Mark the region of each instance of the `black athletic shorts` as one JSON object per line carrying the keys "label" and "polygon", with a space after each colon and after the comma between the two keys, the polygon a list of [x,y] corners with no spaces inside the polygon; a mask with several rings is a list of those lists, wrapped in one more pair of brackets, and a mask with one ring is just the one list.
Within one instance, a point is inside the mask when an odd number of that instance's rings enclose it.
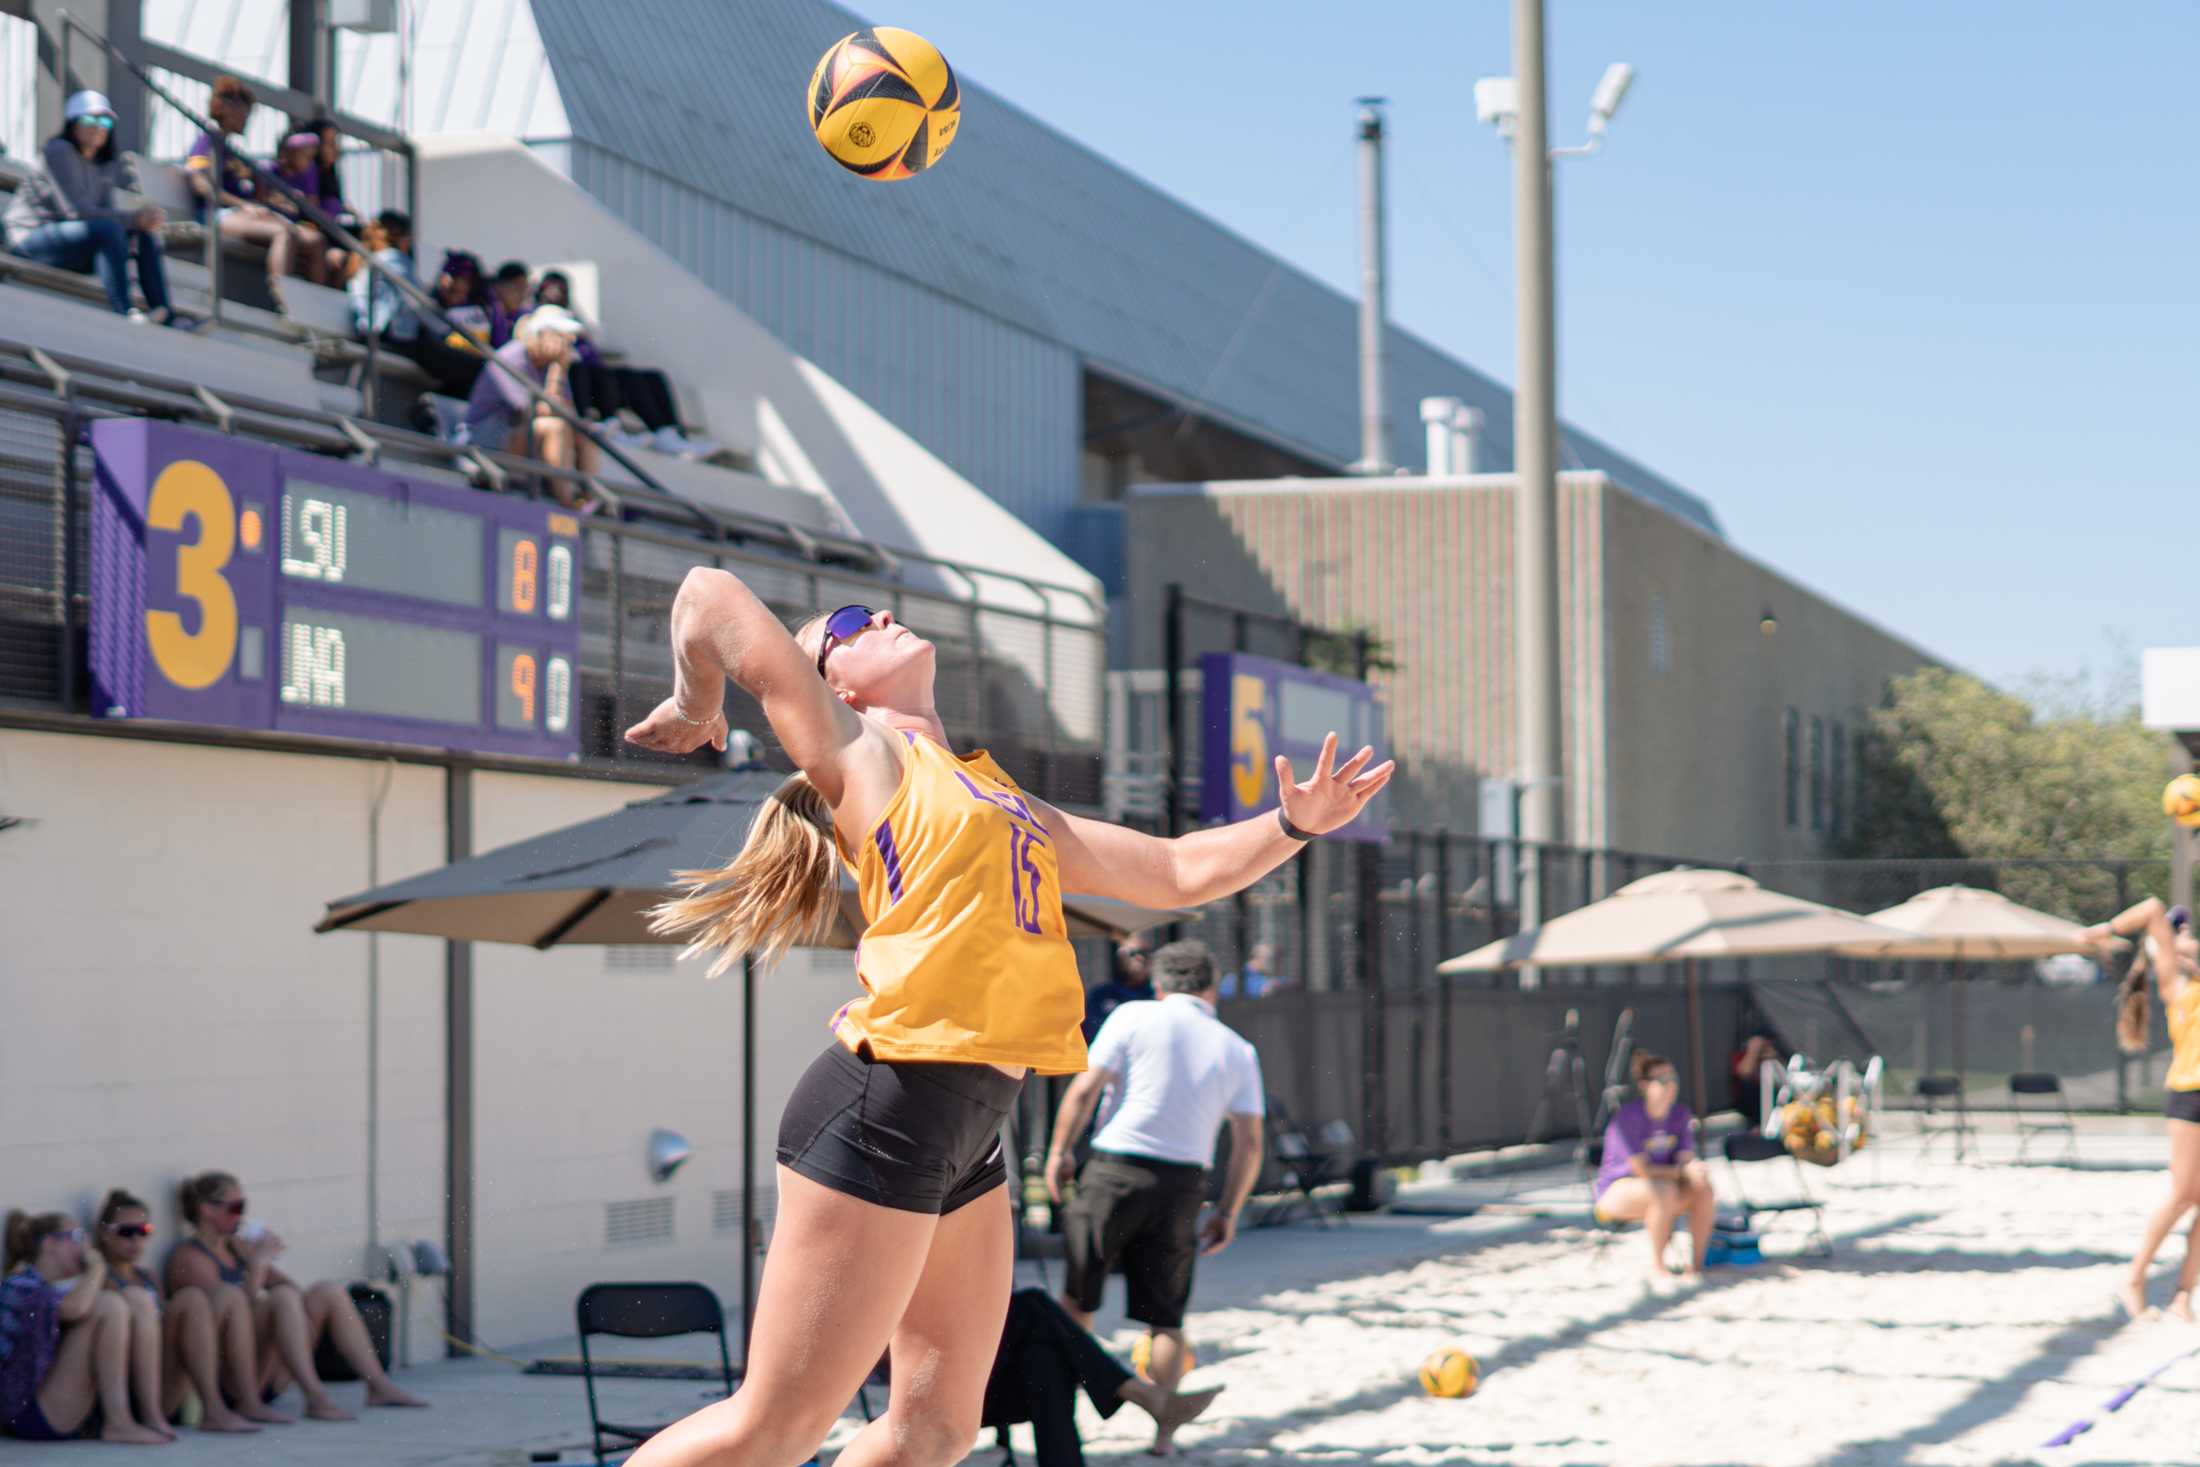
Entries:
{"label": "black athletic shorts", "polygon": [[1075,1194],[1063,1213],[1066,1295],[1087,1313],[1099,1307],[1108,1273],[1119,1268],[1127,1280],[1127,1316],[1155,1328],[1180,1328],[1189,1302],[1198,1243],[1197,1228],[1206,1189],[1206,1168],[1096,1150],[1079,1176]]}
{"label": "black athletic shorts", "polygon": [[2168,1118],[2200,1124],[2200,1090],[2171,1090],[2166,1093],[2165,1112]]}
{"label": "black athletic shorts", "polygon": [[887,1061],[856,1054],[835,1041],[807,1070],[789,1098],[781,1123],[776,1151],[778,1162],[823,1186],[877,1205],[937,1215],[949,1214],[1006,1181],[999,1131],[1023,1084],[988,1064]]}

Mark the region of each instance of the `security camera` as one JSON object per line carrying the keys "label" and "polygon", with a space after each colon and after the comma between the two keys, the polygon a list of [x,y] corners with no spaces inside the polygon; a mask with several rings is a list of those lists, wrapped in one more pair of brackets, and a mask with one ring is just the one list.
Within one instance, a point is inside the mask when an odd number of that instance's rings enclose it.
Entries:
{"label": "security camera", "polygon": [[1590,131],[1600,134],[1618,109],[1632,82],[1634,70],[1630,63],[1616,62],[1607,67],[1592,97]]}
{"label": "security camera", "polygon": [[1502,130],[1509,130],[1518,116],[1517,87],[1514,79],[1507,77],[1482,78],[1475,83],[1474,96],[1478,123],[1496,125]]}

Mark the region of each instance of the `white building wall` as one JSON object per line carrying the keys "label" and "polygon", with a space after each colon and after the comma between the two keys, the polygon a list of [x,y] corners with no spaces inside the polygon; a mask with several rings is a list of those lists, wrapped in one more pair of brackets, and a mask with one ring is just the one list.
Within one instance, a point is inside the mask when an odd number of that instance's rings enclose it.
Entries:
{"label": "white building wall", "polygon": [[[160,1261],[181,1233],[174,1195],[184,1176],[213,1167],[238,1174],[257,1214],[286,1239],[282,1268],[300,1280],[358,1276],[366,1270],[366,938],[318,937],[310,930],[327,899],[367,886],[368,818],[376,784],[389,776],[380,837],[385,875],[434,865],[442,852],[442,775],[434,769],[103,738],[0,730],[0,811],[25,822],[0,833],[0,1206],[87,1212],[114,1185],[139,1193],[156,1211]],[[428,938],[381,937],[380,1214],[383,1239],[443,1238],[443,944]],[[414,1359],[440,1354],[441,1303],[419,1290],[412,1315]]]}

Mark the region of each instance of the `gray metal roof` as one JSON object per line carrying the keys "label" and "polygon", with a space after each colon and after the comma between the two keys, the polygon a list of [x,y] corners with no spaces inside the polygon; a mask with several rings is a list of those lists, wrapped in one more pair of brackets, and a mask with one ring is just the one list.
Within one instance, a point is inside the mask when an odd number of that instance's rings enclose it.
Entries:
{"label": "gray metal roof", "polygon": [[[867,21],[825,0],[649,0],[648,4],[606,5],[600,0],[534,0],[536,22],[575,137],[1072,348],[1094,368],[1213,412],[1338,466],[1358,457],[1356,303],[960,76],[964,122],[949,159],[917,182],[881,185],[843,173],[821,154],[807,129],[803,87],[824,47]],[[1395,326],[1388,343],[1392,454],[1405,464],[1420,461],[1419,399],[1451,394],[1484,411],[1483,466],[1511,464],[1511,396],[1503,386]],[[1705,502],[1585,433],[1565,432],[1564,466],[1603,469],[1626,488],[1716,533],[1718,524]]]}

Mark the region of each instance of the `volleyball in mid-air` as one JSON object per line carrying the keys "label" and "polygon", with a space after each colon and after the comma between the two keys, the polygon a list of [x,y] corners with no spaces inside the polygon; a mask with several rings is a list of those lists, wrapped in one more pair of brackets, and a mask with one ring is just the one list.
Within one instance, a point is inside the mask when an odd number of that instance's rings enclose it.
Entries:
{"label": "volleyball in mid-air", "polygon": [[1473,1394],[1479,1383],[1479,1366],[1472,1356],[1457,1348],[1448,1347],[1435,1350],[1424,1359],[1419,1372],[1420,1383],[1429,1395],[1444,1398],[1462,1398]]}
{"label": "volleyball in mid-air", "polygon": [[2168,783],[2163,795],[2164,812],[2181,825],[2191,828],[2200,828],[2200,775],[2188,773],[2176,776]]}
{"label": "volleyball in mid-air", "polygon": [[[1132,1347],[1132,1364],[1137,1375],[1142,1379],[1151,1380],[1150,1370],[1152,1347],[1152,1335],[1140,1335]],[[1184,1372],[1188,1373],[1197,1366],[1196,1357],[1187,1342],[1182,1348]]]}
{"label": "volleyball in mid-air", "polygon": [[945,59],[932,44],[909,30],[881,25],[849,34],[828,48],[813,71],[807,96],[811,127],[823,149],[845,168],[859,176],[876,180],[906,179],[937,163],[955,138],[960,114],[959,86]]}

